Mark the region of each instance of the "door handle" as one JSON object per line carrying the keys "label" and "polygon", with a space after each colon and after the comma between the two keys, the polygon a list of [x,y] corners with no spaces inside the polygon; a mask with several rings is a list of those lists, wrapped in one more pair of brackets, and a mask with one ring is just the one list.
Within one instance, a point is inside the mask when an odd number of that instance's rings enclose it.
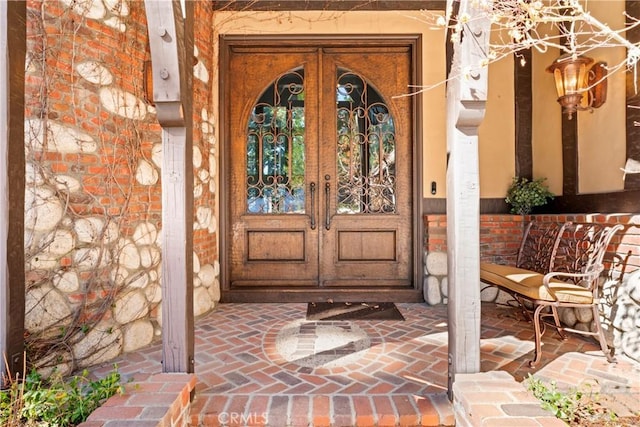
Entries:
{"label": "door handle", "polygon": [[311,182],[310,185],[311,209],[310,229],[314,230],[316,229],[316,220],[315,213],[316,207],[315,209],[316,186],[315,182]]}
{"label": "door handle", "polygon": [[[325,185],[325,228],[326,230],[330,230],[331,221],[330,210],[330,189],[331,185],[330,182],[326,182]],[[329,180],[328,176],[324,178]]]}

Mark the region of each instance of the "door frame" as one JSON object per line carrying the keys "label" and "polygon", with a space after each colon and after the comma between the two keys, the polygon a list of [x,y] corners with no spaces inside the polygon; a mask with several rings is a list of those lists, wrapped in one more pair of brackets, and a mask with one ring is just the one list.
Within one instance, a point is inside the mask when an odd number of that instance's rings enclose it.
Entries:
{"label": "door frame", "polygon": [[[330,35],[221,35],[219,42],[219,145],[218,166],[220,180],[218,188],[219,194],[219,213],[220,227],[218,232],[220,272],[221,302],[249,302],[230,289],[229,268],[227,257],[229,246],[227,230],[230,225],[227,191],[229,180],[230,149],[229,151],[230,132],[228,124],[230,92],[226,77],[229,64],[229,53],[231,49],[239,47],[286,48],[303,48],[320,44],[327,46],[347,47],[404,46],[410,48],[412,67],[410,73],[412,81],[419,87],[422,83],[422,38],[420,34],[389,34],[379,35],[357,34]],[[413,96],[412,163],[412,196],[413,210],[412,214],[413,284],[412,289],[399,289],[389,290],[385,299],[384,290],[376,291],[376,300],[399,302],[424,302],[423,290],[424,264],[423,178],[422,169],[423,161],[422,96],[418,94]],[[261,302],[310,302],[309,289],[294,290],[284,293],[272,289],[264,292],[258,290]],[[354,296],[363,301],[371,301],[371,289],[355,289],[349,292],[352,301]],[[314,292],[314,300],[321,301],[330,298],[340,302],[340,297],[335,295],[335,289],[326,289],[327,296],[319,292]]]}

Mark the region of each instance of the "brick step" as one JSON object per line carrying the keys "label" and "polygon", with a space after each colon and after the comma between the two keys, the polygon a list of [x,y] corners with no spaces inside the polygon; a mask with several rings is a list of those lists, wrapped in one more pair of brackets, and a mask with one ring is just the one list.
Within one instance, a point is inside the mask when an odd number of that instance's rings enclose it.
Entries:
{"label": "brick step", "polygon": [[351,394],[317,395],[318,394],[294,395],[239,394],[214,396],[203,394],[196,396],[191,409],[191,427],[244,426],[290,427],[377,427],[388,426],[392,427],[437,426],[453,426],[455,422],[452,406],[445,392],[421,396],[406,394],[377,395]]}

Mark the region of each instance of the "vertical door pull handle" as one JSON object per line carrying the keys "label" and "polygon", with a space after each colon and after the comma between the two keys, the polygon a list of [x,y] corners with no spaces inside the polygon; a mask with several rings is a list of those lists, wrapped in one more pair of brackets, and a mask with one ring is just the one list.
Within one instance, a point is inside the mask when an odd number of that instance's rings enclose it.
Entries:
{"label": "vertical door pull handle", "polygon": [[311,182],[310,185],[311,208],[311,212],[310,227],[313,230],[317,229],[316,228],[316,220],[315,213],[316,207],[315,209],[316,186],[315,182]]}
{"label": "vertical door pull handle", "polygon": [[330,210],[330,189],[331,185],[330,182],[326,182],[325,185],[325,226],[326,230],[330,230],[331,221]]}

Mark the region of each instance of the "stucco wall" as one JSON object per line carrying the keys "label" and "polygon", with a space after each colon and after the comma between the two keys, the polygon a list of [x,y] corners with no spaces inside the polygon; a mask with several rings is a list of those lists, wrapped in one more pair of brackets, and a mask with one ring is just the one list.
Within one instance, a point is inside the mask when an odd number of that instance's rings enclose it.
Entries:
{"label": "stucco wall", "polygon": [[[583,112],[578,114],[578,125],[579,157],[578,161],[579,181],[579,193],[585,194],[615,191],[620,191],[624,189],[623,172],[619,169],[624,167],[626,159],[626,75],[623,66],[622,71],[613,73],[607,78],[608,86],[607,102],[601,107],[591,112]],[[592,14],[611,27],[616,29],[625,27],[624,2],[590,1],[588,6]],[[596,61],[605,61],[611,68],[625,62],[626,50],[622,48],[600,48],[588,53]]]}
{"label": "stucco wall", "polygon": [[[563,190],[563,167],[561,129],[562,116],[560,106],[557,102],[557,98],[553,76],[545,70],[557,57],[558,53],[550,49],[543,53],[536,51],[532,51],[532,98],[533,102],[532,121],[532,142],[533,176],[537,178],[542,177],[547,179],[546,183],[554,194],[561,195]],[[549,28],[544,28],[543,32],[553,31]]]}
{"label": "stucco wall", "polygon": [[[515,173],[515,132],[514,77],[514,61],[511,55],[494,63],[489,66],[487,104],[485,116],[479,128],[479,143],[478,145],[481,198],[500,198],[504,197]],[[496,39],[498,35],[492,34],[492,40]]]}

